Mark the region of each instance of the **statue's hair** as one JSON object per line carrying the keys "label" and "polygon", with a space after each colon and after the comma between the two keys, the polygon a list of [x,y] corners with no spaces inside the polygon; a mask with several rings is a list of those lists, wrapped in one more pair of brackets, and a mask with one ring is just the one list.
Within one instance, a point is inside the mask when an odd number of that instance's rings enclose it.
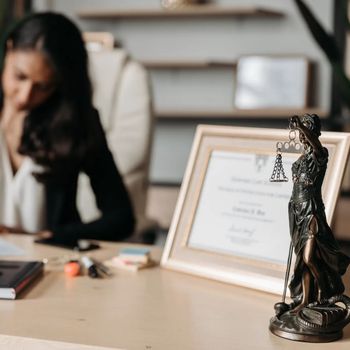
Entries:
{"label": "statue's hair", "polygon": [[322,135],[321,134],[321,125],[320,118],[315,114],[306,114],[300,118],[303,125],[307,127],[308,129],[318,136]]}

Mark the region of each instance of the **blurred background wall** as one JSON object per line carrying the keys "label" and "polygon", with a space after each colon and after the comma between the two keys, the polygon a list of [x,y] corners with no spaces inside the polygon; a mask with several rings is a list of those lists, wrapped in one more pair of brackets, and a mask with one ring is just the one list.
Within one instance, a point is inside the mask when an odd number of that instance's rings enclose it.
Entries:
{"label": "blurred background wall", "polygon": [[[235,75],[233,64],[214,68],[165,67],[161,69],[152,67],[152,62],[181,62],[185,61],[234,62],[242,55],[259,54],[300,55],[305,56],[315,62],[315,72],[316,82],[313,90],[314,106],[320,109],[325,115],[329,112],[331,100],[331,74],[330,67],[324,56],[311,37],[292,0],[223,0],[213,1],[214,5],[231,8],[235,6],[242,7],[257,6],[282,12],[283,16],[277,18],[271,17],[215,17],[162,19],[164,18],[115,18],[101,19],[80,17],[79,12],[86,11],[96,12],[123,9],[160,9],[160,0],[33,0],[33,7],[35,11],[50,10],[63,12],[77,22],[83,31],[107,31],[113,33],[116,39],[135,59],[149,63],[154,97],[154,106],[157,119],[152,156],[151,173],[151,181],[155,184],[180,184],[184,172],[196,125],[200,123],[284,127],[288,113],[272,120],[268,118],[242,117],[226,117],[224,112],[234,109]],[[333,31],[333,14],[334,0],[308,0],[307,2],[327,30]],[[206,117],[201,118],[201,111]]]}

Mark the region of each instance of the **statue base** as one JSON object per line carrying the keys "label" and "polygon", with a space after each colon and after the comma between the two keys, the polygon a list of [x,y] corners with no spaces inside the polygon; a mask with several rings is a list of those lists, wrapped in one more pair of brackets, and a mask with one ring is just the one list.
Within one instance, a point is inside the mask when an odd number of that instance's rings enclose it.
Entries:
{"label": "statue base", "polygon": [[[270,331],[274,334],[280,337],[295,341],[312,342],[318,343],[323,342],[329,342],[337,340],[342,337],[342,330],[350,321],[350,298],[344,295],[331,298],[322,304],[314,303],[304,307],[296,313],[292,311],[288,311],[278,314],[270,320]],[[335,303],[343,303],[346,307],[344,308]]]}

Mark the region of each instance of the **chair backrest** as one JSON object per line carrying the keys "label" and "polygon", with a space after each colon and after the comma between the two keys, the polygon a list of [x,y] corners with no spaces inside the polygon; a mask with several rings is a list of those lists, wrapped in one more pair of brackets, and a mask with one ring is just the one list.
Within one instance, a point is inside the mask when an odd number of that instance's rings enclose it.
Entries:
{"label": "chair backrest", "polygon": [[[128,57],[125,51],[121,49],[112,49],[114,50],[89,51],[90,74],[94,90],[94,103],[100,114],[101,121],[104,128],[109,146],[119,170],[127,187],[133,203],[137,218],[137,231],[141,231],[147,221],[145,213],[148,186],[151,143],[153,134],[153,117],[151,101],[151,91],[147,72],[143,66]],[[89,221],[99,216],[86,175],[82,175],[79,180],[78,195],[78,208],[84,221]]]}
{"label": "chair backrest", "polygon": [[91,51],[112,50],[114,48],[115,44],[115,40],[113,35],[109,32],[84,32],[83,34],[83,38],[86,44],[87,50]]}

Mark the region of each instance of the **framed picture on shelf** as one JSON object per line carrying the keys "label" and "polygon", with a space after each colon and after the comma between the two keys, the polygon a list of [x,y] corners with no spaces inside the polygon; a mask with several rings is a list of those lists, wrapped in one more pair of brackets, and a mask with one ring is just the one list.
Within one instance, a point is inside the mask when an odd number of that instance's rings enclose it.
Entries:
{"label": "framed picture on shelf", "polygon": [[[288,141],[288,130],[213,126],[199,126],[197,130],[163,254],[161,263],[163,267],[221,281],[240,285],[278,294],[282,293],[290,241],[288,217],[288,204],[292,189],[292,182],[274,183],[269,181],[275,164],[275,148],[278,141]],[[332,220],[345,166],[350,143],[349,134],[341,133],[323,132],[321,138],[323,145],[328,148],[330,154],[327,172],[322,188],[328,222]],[[291,180],[291,165],[300,155],[296,153],[284,153],[283,164],[286,176]]]}
{"label": "framed picture on shelf", "polygon": [[301,109],[310,107],[311,64],[307,58],[295,56],[244,56],[238,59],[236,77],[236,88],[234,100],[235,109],[271,109],[275,108],[290,109]]}

